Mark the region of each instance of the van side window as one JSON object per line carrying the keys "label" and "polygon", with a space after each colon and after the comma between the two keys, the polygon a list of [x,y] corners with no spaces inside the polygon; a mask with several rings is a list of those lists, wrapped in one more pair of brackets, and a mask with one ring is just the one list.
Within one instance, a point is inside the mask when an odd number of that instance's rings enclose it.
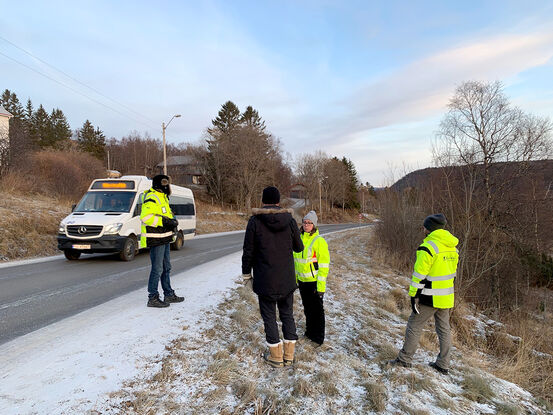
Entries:
{"label": "van side window", "polygon": [[141,193],[138,197],[137,205],[136,206],[134,212],[133,217],[140,216],[141,212],[142,203],[143,199],[144,193]]}
{"label": "van side window", "polygon": [[191,198],[175,196],[171,196],[169,201],[170,205],[172,211],[175,216],[184,216],[195,215],[194,201]]}

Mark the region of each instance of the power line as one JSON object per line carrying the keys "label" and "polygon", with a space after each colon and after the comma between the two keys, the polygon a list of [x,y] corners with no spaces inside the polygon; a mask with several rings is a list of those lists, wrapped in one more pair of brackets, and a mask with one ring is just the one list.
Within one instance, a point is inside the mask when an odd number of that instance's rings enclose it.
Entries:
{"label": "power line", "polygon": [[50,64],[44,60],[36,56],[30,52],[1,36],[0,35],[0,39],[20,50],[26,54],[37,60],[58,72],[62,74],[73,81],[85,87],[99,95],[121,106],[131,112],[151,122],[155,123],[155,121],[150,119],[142,114],[134,110],[126,105],[111,98],[94,88],[89,86],[73,77],[62,70]]}

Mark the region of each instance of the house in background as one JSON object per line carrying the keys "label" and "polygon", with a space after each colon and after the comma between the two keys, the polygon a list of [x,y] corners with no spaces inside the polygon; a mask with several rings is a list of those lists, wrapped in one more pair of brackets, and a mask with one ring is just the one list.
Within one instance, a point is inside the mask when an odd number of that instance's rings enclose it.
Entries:
{"label": "house in background", "polygon": [[290,189],[290,198],[299,199],[305,199],[307,196],[306,188],[303,184],[299,183],[295,183]]}
{"label": "house in background", "polygon": [[0,106],[0,169],[4,163],[4,166],[7,159],[9,148],[9,121],[12,116],[1,104]]}
{"label": "house in background", "polygon": [[9,132],[9,120],[12,116],[12,114],[7,111],[1,104],[0,106],[0,139],[3,139],[8,140]]}
{"label": "house in background", "polygon": [[[167,157],[167,173],[171,178],[172,183],[182,186],[188,187],[192,189],[202,190],[206,190],[206,186],[201,171],[193,157],[186,155],[182,156],[173,156]],[[163,161],[156,165],[156,174],[163,174]]]}

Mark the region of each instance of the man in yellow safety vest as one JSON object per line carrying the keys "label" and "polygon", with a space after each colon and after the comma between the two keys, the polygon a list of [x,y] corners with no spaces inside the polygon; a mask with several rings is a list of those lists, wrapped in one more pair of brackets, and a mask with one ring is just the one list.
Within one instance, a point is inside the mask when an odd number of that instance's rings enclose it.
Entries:
{"label": "man in yellow safety vest", "polygon": [[434,315],[436,330],[439,339],[440,351],[435,362],[430,363],[431,367],[444,374],[448,373],[449,369],[451,342],[451,334],[449,321],[450,310],[454,305],[454,284],[459,256],[457,251],[458,239],[445,229],[446,219],[443,214],[435,214],[427,217],[424,221],[423,226],[426,237],[421,245],[417,248],[415,265],[409,292],[411,298],[412,312],[407,324],[404,344],[396,359],[388,362],[389,364],[410,367],[414,353],[416,352],[424,324]]}

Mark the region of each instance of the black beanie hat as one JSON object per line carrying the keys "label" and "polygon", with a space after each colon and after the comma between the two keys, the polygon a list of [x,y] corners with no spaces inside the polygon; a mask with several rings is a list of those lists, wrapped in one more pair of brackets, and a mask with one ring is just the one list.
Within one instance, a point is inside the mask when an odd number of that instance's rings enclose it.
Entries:
{"label": "black beanie hat", "polygon": [[168,176],[160,174],[161,175],[156,175],[152,180],[152,188],[159,191],[169,195],[171,194],[170,183],[170,179]]}
{"label": "black beanie hat", "polygon": [[262,203],[263,203],[267,205],[275,205],[279,203],[280,201],[280,195],[279,191],[276,187],[271,186],[267,187],[263,190],[262,199]]}
{"label": "black beanie hat", "polygon": [[424,221],[423,225],[428,231],[432,232],[438,229],[442,229],[446,226],[447,221],[444,215],[440,213],[439,214],[435,214],[427,216]]}

